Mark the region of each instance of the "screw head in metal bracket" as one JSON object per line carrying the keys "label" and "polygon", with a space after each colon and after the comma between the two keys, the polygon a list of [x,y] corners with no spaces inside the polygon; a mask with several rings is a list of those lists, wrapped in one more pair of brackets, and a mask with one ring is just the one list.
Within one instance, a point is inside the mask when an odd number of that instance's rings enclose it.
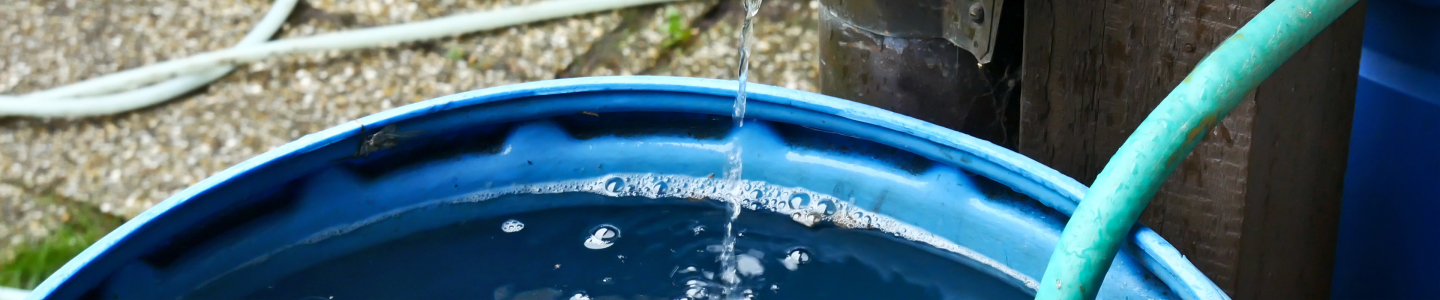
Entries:
{"label": "screw head in metal bracket", "polygon": [[[998,31],[998,19],[1002,14],[1004,0],[944,0],[946,4],[944,8],[944,18],[943,37],[949,41],[974,55],[979,63],[989,63]],[[1009,0],[1013,1],[1024,1],[1022,0]]]}
{"label": "screw head in metal bracket", "polygon": [[973,22],[978,23],[983,23],[985,16],[985,12],[982,3],[977,2],[970,6],[969,10],[969,14]]}

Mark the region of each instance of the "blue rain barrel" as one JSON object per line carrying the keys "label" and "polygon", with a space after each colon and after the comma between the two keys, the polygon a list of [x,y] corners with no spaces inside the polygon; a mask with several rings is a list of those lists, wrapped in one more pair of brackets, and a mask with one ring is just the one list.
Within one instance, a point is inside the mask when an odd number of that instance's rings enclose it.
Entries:
{"label": "blue rain barrel", "polygon": [[[833,97],[763,85],[752,86],[746,123],[736,128],[730,118],[736,81],[667,77],[597,77],[534,82],[468,92],[408,105],[311,134],[221,172],[149,209],[89,248],[36,288],[33,299],[650,299],[705,298],[726,292],[766,299],[1029,299],[1033,294],[1062,227],[1086,187],[1030,159],[978,139],[894,113]],[[1153,231],[1138,225],[1098,292],[1105,299],[1223,299],[1226,295]],[[716,262],[728,230],[735,236],[733,273]],[[737,156],[743,165],[738,181],[725,178],[726,165]],[[741,216],[728,226],[729,203],[743,204]]]}
{"label": "blue rain barrel", "polygon": [[1440,1],[1375,0],[1367,3],[1366,25],[1339,231],[1333,293],[1334,299],[1434,299],[1439,294],[1440,268],[1440,241],[1435,233],[1440,227],[1440,17]]}

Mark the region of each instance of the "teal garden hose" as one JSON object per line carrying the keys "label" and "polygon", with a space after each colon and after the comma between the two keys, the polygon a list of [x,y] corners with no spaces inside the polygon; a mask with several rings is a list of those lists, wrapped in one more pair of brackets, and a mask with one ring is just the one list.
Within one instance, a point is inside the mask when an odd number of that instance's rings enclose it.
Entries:
{"label": "teal garden hose", "polygon": [[1098,176],[1066,225],[1037,290],[1036,299],[1093,299],[1121,244],[1140,214],[1165,180],[1215,124],[1224,118],[1247,94],[1322,30],[1355,4],[1358,0],[1277,0],[1268,6],[1200,62],[1190,74],[1151,113],[1121,147]]}

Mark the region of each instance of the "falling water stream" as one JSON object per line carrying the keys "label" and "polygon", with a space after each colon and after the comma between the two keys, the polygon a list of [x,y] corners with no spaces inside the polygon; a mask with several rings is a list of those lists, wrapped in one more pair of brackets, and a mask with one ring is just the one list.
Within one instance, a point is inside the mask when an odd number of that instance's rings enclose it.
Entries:
{"label": "falling water stream", "polygon": [[743,119],[746,109],[746,103],[747,97],[746,86],[750,61],[750,54],[753,31],[753,19],[758,13],[762,0],[744,0],[745,14],[740,37],[738,75],[738,91],[734,105],[733,120],[736,126],[739,127],[743,125]]}
{"label": "falling water stream", "polygon": [[[738,74],[738,88],[732,117],[736,131],[743,126],[747,95],[746,89],[754,22],[754,18],[757,14],[763,0],[743,0],[745,12],[740,35]],[[729,219],[726,223],[726,229],[721,252],[718,258],[722,265],[721,280],[725,285],[720,296],[724,299],[743,299],[750,298],[749,292],[736,294],[741,280],[737,272],[738,261],[734,251],[736,235],[733,229],[735,221],[739,216],[742,210],[741,203],[732,201],[728,207]],[[726,180],[739,181],[743,169],[742,154],[742,149],[737,138],[727,152],[727,166],[724,174]],[[733,193],[744,193],[740,189]]]}

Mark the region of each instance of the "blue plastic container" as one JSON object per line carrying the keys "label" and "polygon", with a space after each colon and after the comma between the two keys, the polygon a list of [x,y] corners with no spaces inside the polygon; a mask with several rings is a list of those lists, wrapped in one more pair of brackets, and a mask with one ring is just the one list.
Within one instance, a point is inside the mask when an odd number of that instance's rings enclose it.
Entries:
{"label": "blue plastic container", "polygon": [[1365,34],[1339,232],[1333,294],[1334,299],[1430,299],[1440,294],[1440,276],[1435,270],[1440,269],[1440,242],[1435,233],[1440,227],[1440,1],[1375,0],[1368,2]]}
{"label": "blue plastic container", "polygon": [[[742,148],[744,181],[783,188],[796,202],[839,200],[837,219],[851,209],[869,211],[908,224],[943,239],[947,252],[988,279],[953,279],[958,288],[985,291],[994,287],[974,286],[974,281],[1014,285],[1022,298],[1032,294],[1068,215],[1085,192],[1085,186],[1032,160],[989,143],[915,119],[841,99],[764,85],[752,85],[746,125],[737,129],[730,122],[735,81],[664,77],[597,77],[536,82],[473,91],[412,104],[312,134],[230,168],[178,194],[134,218],[78,256],[34,290],[34,299],[151,299],[244,297],[275,288],[269,282],[302,274],[323,274],[282,283],[301,287],[325,285],[360,298],[448,298],[477,295],[465,288],[485,274],[519,274],[521,270],[491,270],[477,274],[433,277],[445,267],[435,264],[384,279],[404,282],[401,294],[388,282],[375,283],[373,272],[394,272],[333,264],[383,244],[469,221],[577,207],[616,207],[657,205],[667,197],[608,197],[642,184],[634,174],[672,178],[657,184],[676,186],[722,174],[733,146]],[[1115,261],[1099,294],[1106,299],[1224,299],[1226,295],[1152,230],[1137,225],[1131,241]],[[435,249],[420,249],[413,256],[465,265],[487,251],[466,252],[441,240]],[[604,187],[597,193],[564,193],[530,186],[557,182]],[[680,202],[702,203],[704,197],[684,196]],[[331,268],[314,272],[317,264],[331,264]],[[508,201],[483,201],[504,194]],[[889,267],[904,271],[905,260]],[[840,234],[866,231],[841,228]]]}

